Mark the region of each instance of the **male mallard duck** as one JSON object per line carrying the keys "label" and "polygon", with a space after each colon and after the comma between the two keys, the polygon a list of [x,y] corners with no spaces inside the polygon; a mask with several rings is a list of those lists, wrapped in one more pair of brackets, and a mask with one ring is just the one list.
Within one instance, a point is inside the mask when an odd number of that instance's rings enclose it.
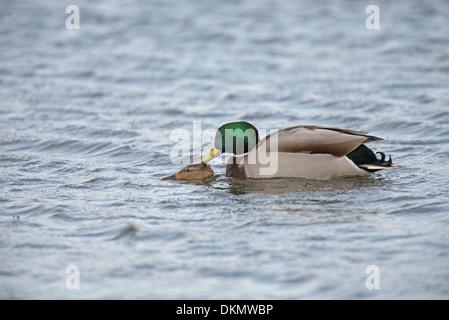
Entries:
{"label": "male mallard duck", "polygon": [[202,180],[210,177],[214,175],[214,174],[213,170],[209,166],[204,163],[200,163],[202,164],[198,164],[188,165],[178,172],[168,177],[163,178],[160,180],[189,180],[187,181],[196,180]]}
{"label": "male mallard duck", "polygon": [[385,154],[379,151],[380,159],[364,143],[383,139],[378,137],[367,135],[367,132],[344,129],[334,127],[314,126],[296,126],[280,130],[269,135],[259,141],[259,134],[257,129],[251,124],[245,121],[226,123],[218,129],[215,138],[214,146],[208,155],[203,157],[202,163],[206,163],[223,153],[233,153],[226,166],[226,177],[246,178],[297,177],[311,179],[326,179],[343,176],[366,176],[375,171],[395,167],[391,159],[385,160]]}

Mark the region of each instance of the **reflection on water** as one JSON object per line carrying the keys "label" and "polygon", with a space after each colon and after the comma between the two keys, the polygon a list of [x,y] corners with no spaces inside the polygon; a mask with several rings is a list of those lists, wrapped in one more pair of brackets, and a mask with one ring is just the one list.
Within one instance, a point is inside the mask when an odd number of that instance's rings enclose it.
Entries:
{"label": "reflection on water", "polygon": [[297,178],[281,178],[259,179],[248,179],[242,180],[230,178],[227,182],[229,186],[226,190],[233,194],[237,195],[251,193],[281,194],[285,193],[312,192],[347,192],[356,191],[357,189],[373,187],[382,187],[382,180],[377,178],[362,178],[358,177],[354,178],[349,177],[345,178],[340,178],[326,181],[320,180],[309,180]]}

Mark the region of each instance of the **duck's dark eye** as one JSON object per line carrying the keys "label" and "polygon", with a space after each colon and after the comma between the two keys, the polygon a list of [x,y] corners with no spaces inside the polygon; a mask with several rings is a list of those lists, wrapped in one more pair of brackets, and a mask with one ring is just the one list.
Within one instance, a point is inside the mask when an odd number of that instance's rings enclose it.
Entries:
{"label": "duck's dark eye", "polygon": [[185,169],[186,172],[191,172],[191,170],[189,169]]}

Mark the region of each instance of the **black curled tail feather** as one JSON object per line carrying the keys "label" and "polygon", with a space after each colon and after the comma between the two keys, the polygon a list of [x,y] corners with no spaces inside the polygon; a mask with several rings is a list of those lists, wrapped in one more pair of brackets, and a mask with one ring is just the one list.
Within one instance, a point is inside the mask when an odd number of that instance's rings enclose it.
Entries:
{"label": "black curled tail feather", "polygon": [[[363,144],[357,148],[346,156],[355,163],[359,167],[370,172],[374,172],[382,169],[394,167],[391,156],[390,155],[387,161],[385,153],[381,152],[374,153],[374,152]],[[375,155],[380,155],[380,158],[379,158]]]}
{"label": "black curled tail feather", "polygon": [[385,160],[386,156],[385,157],[385,153],[381,152],[376,152],[377,155],[378,153],[381,157],[381,159],[378,159],[376,163],[378,165],[387,167],[391,167],[392,165],[392,159],[390,155],[389,158],[386,162]]}

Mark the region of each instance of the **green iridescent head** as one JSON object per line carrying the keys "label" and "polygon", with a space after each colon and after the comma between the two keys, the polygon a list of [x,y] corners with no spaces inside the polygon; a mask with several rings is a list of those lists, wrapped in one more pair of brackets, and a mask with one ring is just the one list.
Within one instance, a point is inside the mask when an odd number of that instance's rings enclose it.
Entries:
{"label": "green iridescent head", "polygon": [[206,163],[223,153],[231,153],[238,155],[248,152],[255,147],[258,142],[259,137],[258,134],[258,130],[250,123],[243,121],[233,122],[221,126],[217,131],[215,137],[214,146],[210,153],[205,156],[202,160],[202,162]]}

